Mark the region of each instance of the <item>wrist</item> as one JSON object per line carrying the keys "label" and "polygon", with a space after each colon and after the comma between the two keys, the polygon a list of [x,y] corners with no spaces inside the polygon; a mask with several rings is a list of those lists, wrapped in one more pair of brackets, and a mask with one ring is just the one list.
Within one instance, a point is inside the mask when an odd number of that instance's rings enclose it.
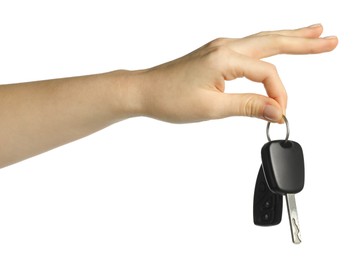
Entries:
{"label": "wrist", "polygon": [[133,117],[139,116],[143,115],[143,107],[141,86],[143,85],[143,81],[144,71],[142,70],[133,71],[125,70],[118,70],[109,73],[114,76],[114,90],[112,98],[114,98],[114,107],[116,116],[118,121]]}

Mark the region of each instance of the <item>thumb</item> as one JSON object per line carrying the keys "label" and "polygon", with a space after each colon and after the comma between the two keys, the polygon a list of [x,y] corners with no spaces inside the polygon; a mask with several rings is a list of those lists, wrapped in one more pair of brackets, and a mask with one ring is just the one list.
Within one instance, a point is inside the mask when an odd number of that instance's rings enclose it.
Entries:
{"label": "thumb", "polygon": [[222,106],[220,106],[222,109],[222,117],[233,116],[241,116],[256,117],[267,121],[274,122],[282,122],[282,115],[285,113],[277,101],[269,97],[257,94],[224,94],[222,96],[224,100],[222,100]]}

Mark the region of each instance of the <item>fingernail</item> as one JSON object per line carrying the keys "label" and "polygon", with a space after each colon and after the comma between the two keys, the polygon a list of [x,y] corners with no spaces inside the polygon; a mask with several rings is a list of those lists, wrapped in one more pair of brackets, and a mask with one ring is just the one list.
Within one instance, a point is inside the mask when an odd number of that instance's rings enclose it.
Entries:
{"label": "fingernail", "polygon": [[323,26],[319,23],[318,23],[316,24],[314,24],[307,27],[311,28],[319,27]]}
{"label": "fingernail", "polygon": [[267,120],[272,122],[276,122],[280,121],[282,117],[282,113],[281,109],[277,108],[276,106],[270,105],[266,105],[263,112],[263,117]]}
{"label": "fingernail", "polygon": [[337,39],[337,37],[335,36],[326,36],[328,37],[324,37],[324,39]]}

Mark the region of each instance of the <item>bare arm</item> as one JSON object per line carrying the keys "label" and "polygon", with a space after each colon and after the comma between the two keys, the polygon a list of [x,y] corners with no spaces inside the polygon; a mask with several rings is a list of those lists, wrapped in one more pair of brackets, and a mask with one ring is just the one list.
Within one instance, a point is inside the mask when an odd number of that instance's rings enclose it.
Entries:
{"label": "bare arm", "polygon": [[135,107],[130,92],[130,87],[122,87],[121,81],[123,72],[119,71],[109,73],[69,78],[5,85],[0,86],[0,141],[1,145],[0,154],[0,167],[8,165],[88,135],[118,121],[134,115]]}
{"label": "bare arm", "polygon": [[[337,37],[319,38],[322,32],[322,26],[315,26],[300,29],[261,33],[240,39],[217,39],[181,58],[150,69],[138,71],[116,71],[95,75],[7,85],[0,85],[0,168],[17,162],[88,135],[126,118],[137,116],[147,116],[170,122],[179,123],[195,122],[232,116],[252,116],[275,122],[281,122],[287,103],[286,92],[274,66],[259,59],[282,53],[297,54],[319,53],[333,50],[338,42]],[[243,76],[257,82],[262,82],[267,92],[267,96],[252,94],[224,94],[226,80],[232,80]]]}

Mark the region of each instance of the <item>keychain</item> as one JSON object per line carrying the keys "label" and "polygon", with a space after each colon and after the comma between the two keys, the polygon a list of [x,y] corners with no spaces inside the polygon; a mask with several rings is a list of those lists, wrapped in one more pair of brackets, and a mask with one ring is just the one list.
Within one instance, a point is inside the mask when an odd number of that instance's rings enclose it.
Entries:
{"label": "keychain", "polygon": [[262,164],[260,168],[256,182],[255,189],[253,210],[254,214],[254,224],[261,226],[270,226],[280,224],[282,216],[282,197],[285,196],[289,218],[292,239],[293,243],[297,244],[301,243],[301,235],[295,198],[295,194],[300,192],[304,186],[304,160],[302,148],[298,143],[289,139],[290,130],[287,118],[283,116],[286,126],[286,138],[283,140],[276,140],[272,141],[269,134],[270,122],[267,123],[266,134],[269,141],[261,148],[261,154]]}

